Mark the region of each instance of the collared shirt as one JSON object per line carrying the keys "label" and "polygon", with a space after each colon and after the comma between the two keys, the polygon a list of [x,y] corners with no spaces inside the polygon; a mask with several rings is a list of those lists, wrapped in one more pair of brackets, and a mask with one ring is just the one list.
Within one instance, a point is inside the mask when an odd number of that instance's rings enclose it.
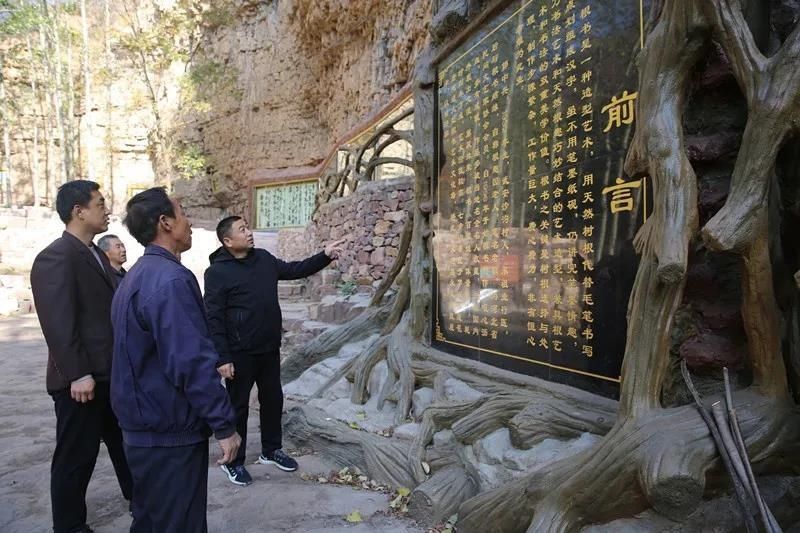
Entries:
{"label": "collared shirt", "polygon": [[105,272],[105,268],[103,263],[99,255],[99,253],[105,253],[103,252],[98,252],[97,247],[92,243],[90,243],[88,247],[94,256],[103,271]]}

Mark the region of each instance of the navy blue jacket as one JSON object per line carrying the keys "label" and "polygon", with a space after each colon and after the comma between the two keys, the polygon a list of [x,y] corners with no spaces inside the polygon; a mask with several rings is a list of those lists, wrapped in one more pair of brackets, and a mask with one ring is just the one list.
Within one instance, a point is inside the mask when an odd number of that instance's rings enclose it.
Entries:
{"label": "navy blue jacket", "polygon": [[227,438],[235,432],[235,415],[216,369],[218,355],[210,338],[200,290],[194,275],[169,252],[157,245],[148,245],[144,254],[124,277],[114,296],[112,306],[112,322],[114,330],[114,345],[111,378],[111,403],[123,433],[124,441],[130,446],[153,447],[183,446],[201,442],[209,437],[212,429],[217,439]]}
{"label": "navy blue jacket", "polygon": [[243,259],[236,259],[223,246],[209,256],[211,264],[205,273],[205,302],[211,334],[216,348],[220,355],[219,365],[235,361],[237,354],[257,355],[277,352],[281,344],[282,317],[278,296],[278,281],[305,278],[325,268],[332,260],[321,252],[302,261],[288,262],[282,261],[264,249],[253,249]]}

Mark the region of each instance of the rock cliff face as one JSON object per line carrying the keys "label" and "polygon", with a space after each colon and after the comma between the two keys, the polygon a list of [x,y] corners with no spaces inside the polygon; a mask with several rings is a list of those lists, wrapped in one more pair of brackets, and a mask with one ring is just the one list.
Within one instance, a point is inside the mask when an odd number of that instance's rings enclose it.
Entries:
{"label": "rock cliff face", "polygon": [[213,206],[241,213],[245,208],[247,179],[268,176],[275,171],[318,165],[345,133],[388,102],[410,81],[415,58],[426,42],[431,0],[371,0],[360,2],[337,0],[277,0],[245,3],[237,12],[236,22],[205,36],[204,51],[209,60],[228,66],[237,73],[236,86],[242,98],[220,98],[205,114],[185,113],[179,135],[182,142],[198,145],[213,159],[216,172],[213,189],[226,189],[217,200],[209,199],[207,193],[194,196],[186,202],[197,207]]}
{"label": "rock cliff face", "polygon": [[[187,205],[202,218],[214,218],[224,211],[242,213],[246,210],[247,184],[251,178],[315,166],[324,159],[339,138],[389,102],[410,81],[416,57],[427,41],[432,0],[238,0],[225,3],[225,23],[194,30],[200,39],[198,48],[188,47],[189,65],[176,60],[165,72],[156,72],[158,106],[168,143],[176,150],[175,162],[180,159],[180,150],[190,147],[201,155],[208,176],[202,170],[180,187]],[[113,7],[111,114],[106,113],[104,86],[102,14],[90,17],[90,34],[93,76],[93,109],[75,111],[82,132],[76,142],[90,146],[95,179],[114,192],[116,212],[121,210],[133,187],[147,186],[155,182],[148,140],[153,134],[155,123],[141,72],[133,66],[119,42],[131,34],[120,8]],[[14,204],[32,204],[30,155],[32,118],[36,113],[32,107],[11,135],[16,190]],[[202,110],[188,103],[182,84],[195,67],[206,63],[222,68],[231,82],[208,98]],[[140,0],[139,20],[145,29],[179,5],[171,0]],[[80,87],[79,48],[73,50],[75,86]],[[86,151],[78,149],[82,162],[74,175],[87,177]],[[39,196],[48,204],[47,187],[42,177]],[[80,29],[79,20],[70,15],[68,23]],[[40,145],[40,161],[48,159]],[[200,83],[214,81],[200,74]],[[25,87],[30,81],[21,78],[18,85]],[[171,178],[180,174],[176,167]]]}
{"label": "rock cliff face", "polygon": [[345,0],[297,0],[291,18],[302,49],[310,60],[310,67],[319,83],[310,87],[306,97],[310,104],[318,107],[321,120],[332,133],[334,138],[338,138],[370,112],[389,101],[412,77],[415,60],[426,42],[431,9],[431,0],[366,0],[356,3]]}
{"label": "rock cliff face", "polygon": [[206,54],[209,59],[229,66],[237,74],[236,87],[241,92],[241,99],[216,100],[208,113],[187,116],[188,122],[182,132],[182,140],[201,144],[205,152],[211,156],[224,178],[243,184],[252,170],[260,168],[283,168],[317,161],[325,151],[327,133],[321,125],[315,109],[303,97],[315,80],[306,60],[302,55],[289,21],[290,2],[259,3],[238,14],[236,23],[207,36]]}

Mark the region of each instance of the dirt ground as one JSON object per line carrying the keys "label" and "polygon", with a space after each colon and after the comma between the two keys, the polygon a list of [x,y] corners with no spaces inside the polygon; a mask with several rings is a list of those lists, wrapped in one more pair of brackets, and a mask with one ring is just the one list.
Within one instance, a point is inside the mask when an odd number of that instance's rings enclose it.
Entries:
{"label": "dirt ground", "polygon": [[[52,531],[49,491],[49,470],[55,437],[55,419],[52,401],[45,391],[46,347],[35,315],[0,319],[0,374],[4,383],[0,400],[0,532],[34,533]],[[216,464],[209,467],[208,521],[210,532],[389,532],[408,533],[426,531],[409,521],[389,515],[389,495],[339,486],[323,485],[301,479],[300,472],[327,474],[333,467],[317,455],[298,457],[300,471],[286,474],[273,467],[258,465],[247,465],[255,483],[247,487],[237,487],[229,483]],[[103,447],[87,495],[88,523],[98,533],[127,532],[131,521],[105,451]],[[257,416],[250,416],[248,462],[254,461],[258,450]],[[345,516],[357,510],[364,520],[356,524],[345,522]],[[212,461],[219,455],[217,444],[211,440]]]}

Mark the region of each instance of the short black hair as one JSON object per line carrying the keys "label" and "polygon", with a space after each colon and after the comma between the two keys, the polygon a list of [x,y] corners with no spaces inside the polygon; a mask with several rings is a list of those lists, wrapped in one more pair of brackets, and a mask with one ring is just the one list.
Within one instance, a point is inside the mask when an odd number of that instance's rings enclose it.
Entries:
{"label": "short black hair", "polygon": [[116,240],[122,240],[116,235],[112,234],[108,234],[101,237],[98,241],[97,246],[106,253],[111,247],[111,241]]}
{"label": "short black hair", "polygon": [[146,246],[156,239],[159,220],[162,215],[174,218],[175,214],[173,205],[164,187],[153,187],[137,194],[129,200],[126,206],[126,215],[123,222],[132,236],[143,246]]}
{"label": "short black hair", "polygon": [[88,180],[73,180],[65,183],[58,188],[56,200],[56,210],[61,220],[66,224],[70,222],[72,218],[72,211],[75,205],[79,205],[86,208],[91,200],[93,191],[99,191],[100,187],[98,183]]}
{"label": "short black hair", "polygon": [[229,216],[221,220],[218,224],[216,228],[216,233],[218,238],[220,242],[224,245],[223,238],[230,236],[230,231],[233,224],[238,220],[242,220],[242,216],[232,215],[234,216]]}

